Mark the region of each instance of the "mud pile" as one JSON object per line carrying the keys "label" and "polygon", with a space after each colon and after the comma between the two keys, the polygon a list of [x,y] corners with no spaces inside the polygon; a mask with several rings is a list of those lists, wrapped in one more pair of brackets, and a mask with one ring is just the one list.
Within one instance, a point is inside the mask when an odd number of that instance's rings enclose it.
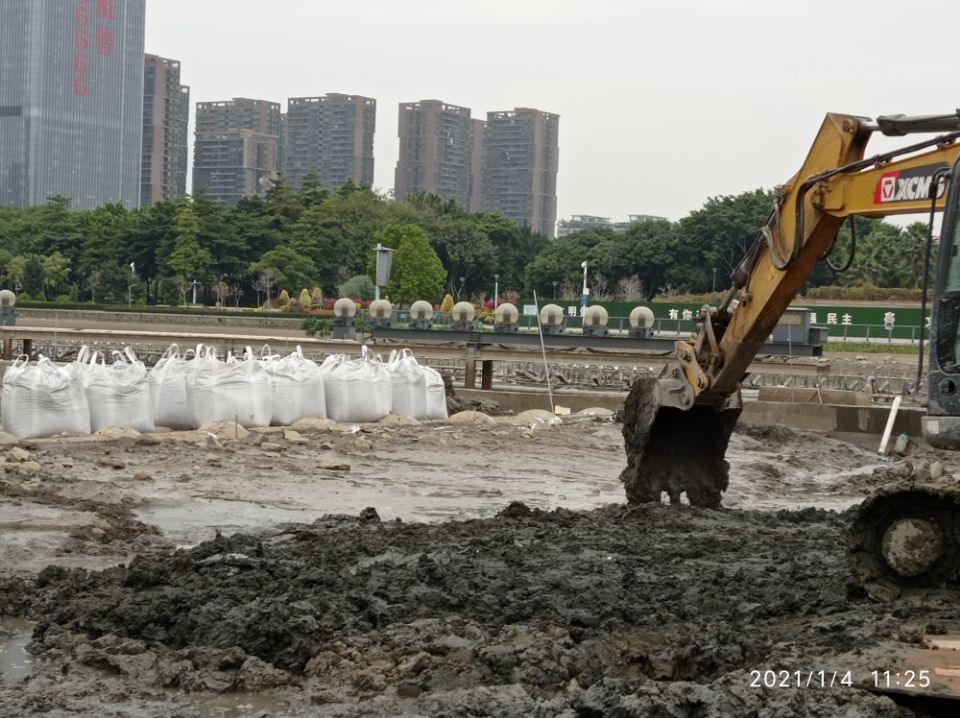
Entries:
{"label": "mud pile", "polygon": [[583,716],[912,715],[891,701],[856,688],[781,690],[751,688],[750,669],[822,670],[840,655],[890,639],[917,641],[931,620],[947,628],[956,613],[949,608],[873,605],[850,583],[845,544],[846,515],[810,509],[796,512],[730,512],[660,506],[614,507],[588,512],[535,511],[513,503],[496,518],[428,525],[381,521],[371,508],[358,517],[331,517],[258,535],[219,536],[192,549],[140,556],[126,566],[95,573],[51,568],[39,575],[31,611],[38,620],[31,649],[43,666],[27,690],[0,692],[0,703],[22,715],[34,713],[45,680],[58,687],[55,696],[43,692],[45,709],[66,712],[90,705],[90,680],[73,685],[70,679],[96,669],[110,691],[138,704],[136,715],[163,715],[153,701],[180,702],[177,715],[203,715],[204,709],[162,689],[267,692],[273,702],[266,715]]}

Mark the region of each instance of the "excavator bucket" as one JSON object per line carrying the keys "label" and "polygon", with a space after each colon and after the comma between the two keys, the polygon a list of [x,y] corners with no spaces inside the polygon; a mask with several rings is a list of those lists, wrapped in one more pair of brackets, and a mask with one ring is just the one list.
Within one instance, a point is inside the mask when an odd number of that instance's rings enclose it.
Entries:
{"label": "excavator bucket", "polygon": [[684,491],[691,506],[718,508],[729,481],[729,464],[724,458],[730,436],[741,412],[739,396],[734,397],[722,408],[694,405],[686,410],[667,405],[662,401],[671,389],[664,386],[664,379],[642,378],[634,384],[626,400],[623,415],[623,433],[628,465],[621,474],[629,503],[661,502],[663,492],[667,493],[671,503],[678,504]]}

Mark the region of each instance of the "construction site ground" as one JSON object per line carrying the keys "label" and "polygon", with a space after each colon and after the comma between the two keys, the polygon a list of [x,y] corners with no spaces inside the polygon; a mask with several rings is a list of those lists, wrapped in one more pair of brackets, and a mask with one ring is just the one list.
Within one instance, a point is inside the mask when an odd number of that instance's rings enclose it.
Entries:
{"label": "construction site ground", "polygon": [[246,431],[231,424],[144,436],[112,429],[99,436],[12,442],[0,451],[0,715],[33,716],[767,716],[902,716],[936,714],[937,704],[881,695],[872,689],[871,670],[897,670],[907,649],[919,649],[925,635],[960,630],[955,594],[939,593],[875,602],[850,581],[845,534],[855,504],[888,479],[928,475],[930,462],[944,462],[943,482],[953,483],[954,457],[918,447],[907,458],[885,458],[853,442],[777,427],[744,427],[734,435],[729,453],[732,481],[721,511],[662,505],[626,507],[618,475],[625,464],[620,427],[607,416],[577,415],[553,426],[544,411],[497,418],[466,411],[444,422],[418,423],[396,417],[363,427],[311,420],[297,427]]}

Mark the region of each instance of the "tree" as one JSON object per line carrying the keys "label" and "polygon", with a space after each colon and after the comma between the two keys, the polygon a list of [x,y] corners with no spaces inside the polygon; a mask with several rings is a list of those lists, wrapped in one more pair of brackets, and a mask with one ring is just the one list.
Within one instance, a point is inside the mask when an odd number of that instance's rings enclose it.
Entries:
{"label": "tree", "polygon": [[[257,302],[259,307],[265,303],[269,303],[271,296],[271,290],[276,284],[276,278],[271,269],[264,269],[257,274],[257,277],[253,285],[257,293]],[[266,298],[264,302],[260,301],[261,292]]]}
{"label": "tree", "polygon": [[316,268],[311,259],[300,254],[288,246],[280,246],[264,254],[258,262],[253,263],[250,267],[250,272],[256,274],[268,273],[283,288],[293,288],[297,286],[308,286],[312,284],[316,274]]}
{"label": "tree", "polygon": [[462,218],[444,218],[433,225],[431,233],[431,242],[442,262],[447,273],[447,286],[452,291],[456,290],[454,283],[463,278],[461,292],[470,286],[474,291],[492,284],[493,276],[497,266],[497,251],[489,237],[468,219]]}
{"label": "tree", "polygon": [[431,247],[426,233],[415,224],[384,228],[401,238],[394,257],[392,278],[387,290],[392,299],[399,303],[410,303],[421,299],[434,303],[441,297],[447,274],[440,259]]}
{"label": "tree", "polygon": [[6,274],[10,282],[17,288],[22,288],[26,271],[27,259],[24,255],[17,255],[8,260],[6,267]]}
{"label": "tree", "polygon": [[22,277],[23,290],[33,296],[42,298],[44,285],[44,270],[43,263],[37,255],[28,255]]}
{"label": "tree", "polygon": [[231,294],[231,289],[228,283],[222,279],[219,279],[212,287],[213,290],[217,299],[217,306],[221,307],[225,306],[226,301]]}
{"label": "tree", "polygon": [[177,211],[175,225],[175,246],[167,261],[168,265],[176,275],[186,280],[203,281],[207,279],[212,262],[212,258],[209,252],[200,245],[198,240],[199,226],[190,199],[182,201]]}
{"label": "tree", "polygon": [[373,282],[367,274],[360,274],[352,277],[342,284],[339,288],[341,298],[345,297],[366,300],[372,300],[375,295],[375,287]]}
{"label": "tree", "polygon": [[59,293],[61,288],[67,283],[70,273],[70,264],[69,259],[56,250],[55,252],[43,258],[44,283],[56,294]]}

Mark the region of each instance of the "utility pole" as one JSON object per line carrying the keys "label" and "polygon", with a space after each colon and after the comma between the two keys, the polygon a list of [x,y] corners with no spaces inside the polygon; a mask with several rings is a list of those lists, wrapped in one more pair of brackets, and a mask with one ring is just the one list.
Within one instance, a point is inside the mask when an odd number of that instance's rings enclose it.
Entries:
{"label": "utility pole", "polygon": [[498,286],[499,274],[494,274],[495,281],[494,302],[494,311],[498,306]]}

